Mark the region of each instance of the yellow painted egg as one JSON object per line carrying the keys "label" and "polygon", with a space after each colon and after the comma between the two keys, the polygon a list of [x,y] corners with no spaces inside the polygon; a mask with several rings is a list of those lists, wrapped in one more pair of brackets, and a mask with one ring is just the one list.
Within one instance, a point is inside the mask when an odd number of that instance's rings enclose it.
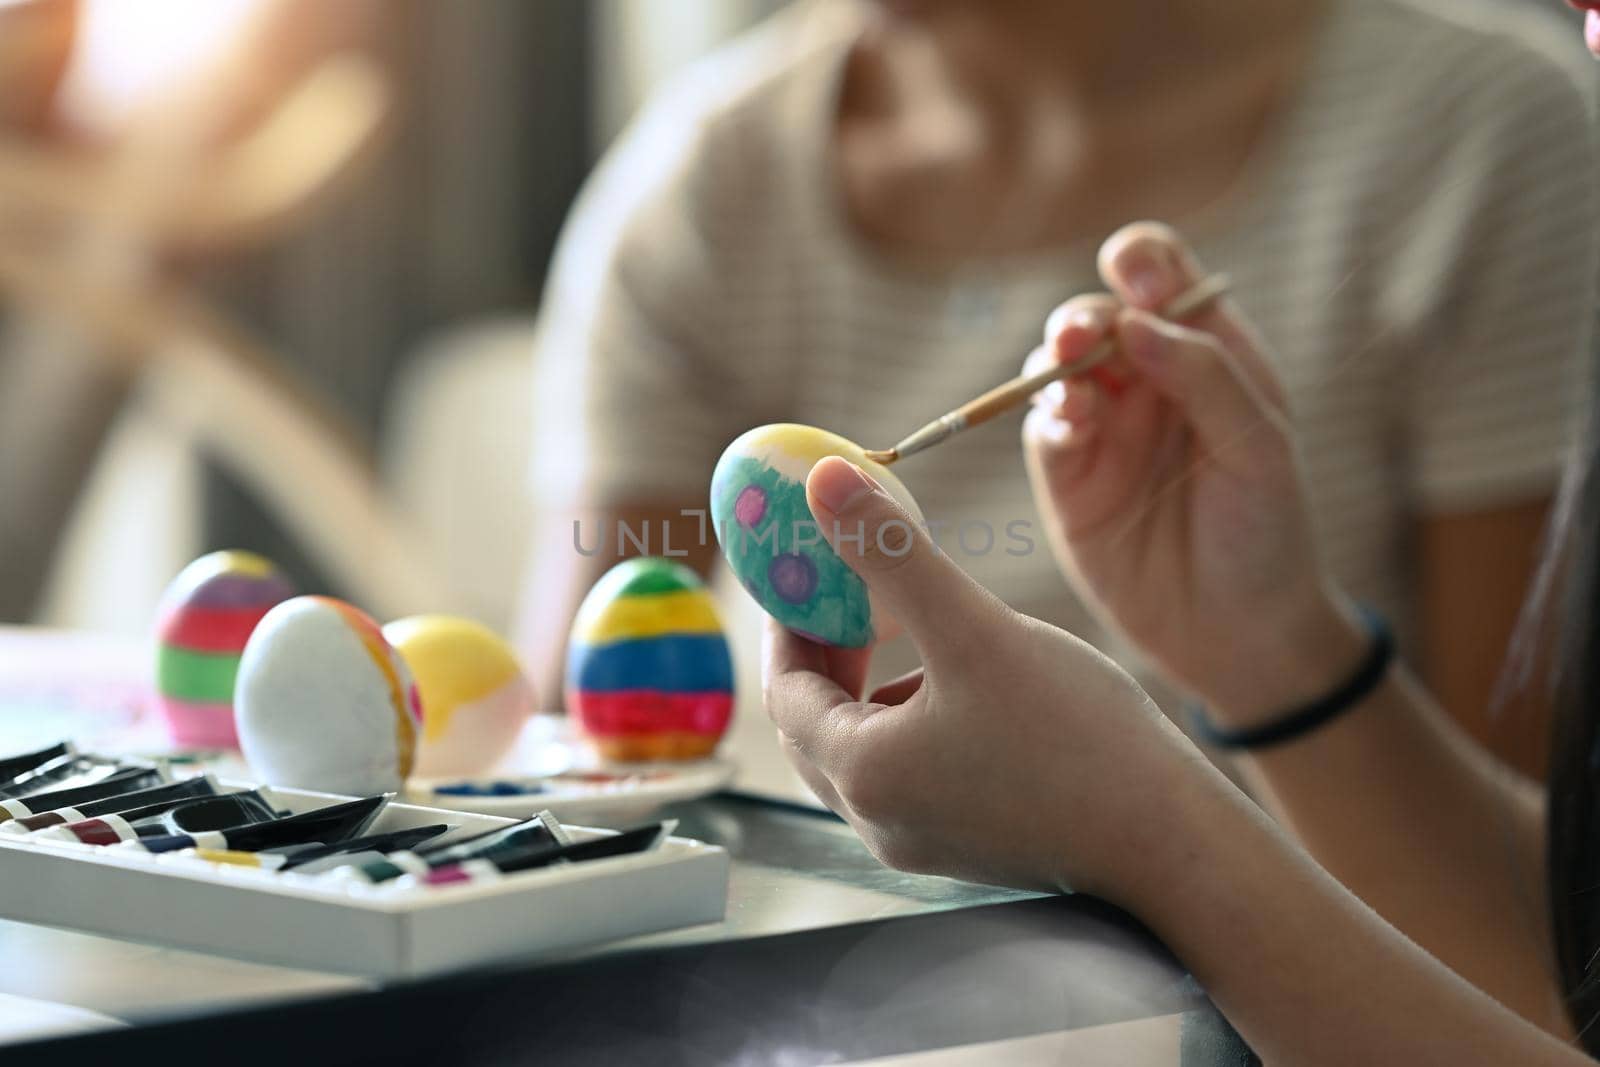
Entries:
{"label": "yellow painted egg", "polygon": [[843,647],[864,647],[893,635],[893,626],[859,577],[820,535],[806,498],[805,483],[811,468],[825,456],[841,456],[860,467],[888,491],[920,524],[923,515],[906,487],[887,467],[869,460],[859,446],[837,434],[798,424],[774,424],[750,430],[731,443],[720,457],[712,478],[710,508],[721,551],[743,586],[768,614],[790,629],[820,643]]}
{"label": "yellow painted egg", "polygon": [[350,605],[329,597],[301,595],[271,609],[252,632],[240,662],[235,693],[237,728],[241,750],[253,773],[266,784],[361,795],[398,790],[412,770],[423,712],[408,668],[372,618]]}
{"label": "yellow painted egg", "polygon": [[383,627],[383,634],[410,667],[424,709],[423,726],[414,773],[421,776],[468,775],[491,769],[512,745],[534,707],[534,693],[511,647],[488,627],[468,619],[443,615],[420,615],[394,621]]}

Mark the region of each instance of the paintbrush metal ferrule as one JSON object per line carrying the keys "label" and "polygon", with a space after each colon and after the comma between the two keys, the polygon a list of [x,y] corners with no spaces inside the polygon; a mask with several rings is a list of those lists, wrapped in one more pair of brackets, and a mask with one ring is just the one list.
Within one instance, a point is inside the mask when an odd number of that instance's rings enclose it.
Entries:
{"label": "paintbrush metal ferrule", "polygon": [[892,450],[896,459],[902,459],[938,444],[966,428],[967,420],[960,412],[950,412],[929,423],[897,443]]}

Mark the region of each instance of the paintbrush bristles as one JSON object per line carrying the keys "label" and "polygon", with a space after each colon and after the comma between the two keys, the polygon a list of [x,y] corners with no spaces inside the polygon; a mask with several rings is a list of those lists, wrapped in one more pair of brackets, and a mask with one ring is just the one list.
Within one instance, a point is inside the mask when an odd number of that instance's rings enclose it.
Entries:
{"label": "paintbrush bristles", "polygon": [[[1055,381],[1083,375],[1113,357],[1117,351],[1114,341],[1107,339],[1071,363],[1053,365],[1031,375],[1019,376],[968,402],[924,426],[889,450],[866,450],[867,459],[886,465],[931,447],[968,428],[983,423],[1024,403],[1036,392]],[[1230,290],[1232,281],[1227,274],[1217,274],[1204,279],[1162,308],[1161,317],[1179,323],[1207,309]]]}

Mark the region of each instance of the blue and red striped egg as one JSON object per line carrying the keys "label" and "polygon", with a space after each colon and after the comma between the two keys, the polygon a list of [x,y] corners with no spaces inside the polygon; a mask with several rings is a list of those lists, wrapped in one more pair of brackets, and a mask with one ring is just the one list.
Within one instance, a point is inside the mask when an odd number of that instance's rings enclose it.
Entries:
{"label": "blue and red striped egg", "polygon": [[566,694],[568,708],[591,743],[604,758],[617,761],[684,760],[710,756],[733,715],[733,664],[724,632],[707,589],[694,571],[669,560],[645,556],[616,565],[594,586],[582,604],[572,630],[567,659]]}

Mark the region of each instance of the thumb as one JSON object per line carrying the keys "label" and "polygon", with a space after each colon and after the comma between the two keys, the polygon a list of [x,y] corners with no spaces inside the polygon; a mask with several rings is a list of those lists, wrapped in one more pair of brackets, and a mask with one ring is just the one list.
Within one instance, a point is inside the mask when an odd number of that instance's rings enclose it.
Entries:
{"label": "thumb", "polygon": [[808,502],[822,534],[839,556],[862,579],[875,599],[906,629],[926,657],[972,640],[974,623],[992,598],[928,537],[921,525],[897,500],[857,466],[839,457],[825,457],[814,466],[807,480]]}
{"label": "thumb", "polygon": [[1176,325],[1142,310],[1126,309],[1118,319],[1118,339],[1125,354],[1160,393],[1180,409],[1206,451],[1216,460],[1237,467],[1256,452],[1257,435],[1264,432],[1287,436],[1288,428],[1281,412],[1262,396],[1218,341],[1209,334]]}

